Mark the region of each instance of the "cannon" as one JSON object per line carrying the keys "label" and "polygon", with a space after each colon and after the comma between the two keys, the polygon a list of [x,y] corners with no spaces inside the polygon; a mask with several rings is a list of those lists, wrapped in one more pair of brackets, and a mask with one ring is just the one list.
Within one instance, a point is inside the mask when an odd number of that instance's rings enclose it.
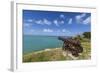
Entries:
{"label": "cannon", "polygon": [[59,40],[63,41],[63,43],[62,50],[71,52],[72,55],[76,57],[77,57],[80,55],[78,54],[83,52],[83,47],[81,45],[80,41],[78,39],[74,39],[71,37],[58,37]]}

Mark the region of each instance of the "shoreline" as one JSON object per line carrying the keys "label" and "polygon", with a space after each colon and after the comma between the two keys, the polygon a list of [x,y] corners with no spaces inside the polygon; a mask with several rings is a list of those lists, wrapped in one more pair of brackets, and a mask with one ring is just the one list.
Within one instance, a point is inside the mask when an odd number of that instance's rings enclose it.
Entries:
{"label": "shoreline", "polygon": [[56,48],[50,49],[49,48],[35,52],[37,54],[42,52],[51,51],[59,49],[63,49],[61,48]]}
{"label": "shoreline", "polygon": [[42,50],[32,51],[33,52],[23,53],[23,55],[33,54],[32,53],[36,54],[48,51],[54,51],[52,50],[63,49],[60,47],[58,48],[54,48],[50,49],[52,48],[47,48]]}
{"label": "shoreline", "polygon": [[33,52],[26,54],[23,55],[23,62],[37,62],[50,61],[54,61],[65,60],[67,59],[63,56],[62,52],[62,48],[56,48],[52,49],[48,48],[47,49],[35,52]]}

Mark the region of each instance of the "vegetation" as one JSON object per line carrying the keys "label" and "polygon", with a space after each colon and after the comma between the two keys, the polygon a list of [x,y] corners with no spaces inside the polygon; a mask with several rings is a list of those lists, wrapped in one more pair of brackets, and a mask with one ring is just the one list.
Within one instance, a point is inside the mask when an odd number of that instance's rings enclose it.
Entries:
{"label": "vegetation", "polygon": [[83,34],[84,38],[86,38],[90,39],[91,37],[91,33],[89,32],[84,32]]}
{"label": "vegetation", "polygon": [[29,54],[24,55],[23,58],[23,62],[33,62],[46,61],[52,61],[61,60],[65,60],[66,59],[62,54],[61,55],[62,51],[61,49],[54,49],[50,50],[46,50],[48,51],[44,50],[40,52],[33,52]]}
{"label": "vegetation", "polygon": [[[58,61],[69,60],[73,60],[70,56],[66,55],[68,56],[64,56],[63,53],[62,48],[56,48],[52,49],[48,49],[40,51],[34,52],[27,54],[23,54],[23,62],[36,62],[51,61]],[[79,55],[78,60],[92,59],[91,58],[91,41],[90,40],[91,36],[90,32],[85,32],[81,35],[78,35],[75,37],[72,38],[79,39],[83,48],[83,52]]]}
{"label": "vegetation", "polygon": [[[34,52],[28,54],[24,54],[23,57],[23,62],[37,62],[50,61],[60,61],[67,60],[71,60],[73,59],[69,56],[65,56],[61,53],[63,53],[62,48],[56,48],[54,49],[49,49],[40,51]],[[81,44],[84,49],[84,50],[80,55],[78,58],[78,60],[83,60],[92,58],[91,57],[91,47],[90,40],[86,38],[81,38],[80,42],[81,40]]]}

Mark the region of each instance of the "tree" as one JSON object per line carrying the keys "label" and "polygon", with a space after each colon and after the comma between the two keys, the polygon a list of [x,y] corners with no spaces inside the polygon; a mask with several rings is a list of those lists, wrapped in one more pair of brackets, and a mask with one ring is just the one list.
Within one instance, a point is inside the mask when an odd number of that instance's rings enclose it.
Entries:
{"label": "tree", "polygon": [[82,36],[80,35],[76,35],[78,36],[74,37],[74,39],[77,39],[82,40]]}
{"label": "tree", "polygon": [[91,37],[91,32],[84,32],[83,34],[84,38],[86,38],[90,39]]}

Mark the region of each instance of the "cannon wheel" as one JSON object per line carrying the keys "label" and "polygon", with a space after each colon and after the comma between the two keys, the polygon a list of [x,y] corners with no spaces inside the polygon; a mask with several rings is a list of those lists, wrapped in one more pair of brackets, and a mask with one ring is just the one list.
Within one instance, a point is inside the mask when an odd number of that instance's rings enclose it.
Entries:
{"label": "cannon wheel", "polygon": [[[82,46],[78,45],[79,46],[71,45],[68,44],[67,46],[65,42],[64,41],[62,48],[62,50],[67,51],[67,50],[71,52],[73,56],[78,57],[80,52],[81,54],[83,51],[83,50]],[[76,48],[71,48],[74,47]]]}

